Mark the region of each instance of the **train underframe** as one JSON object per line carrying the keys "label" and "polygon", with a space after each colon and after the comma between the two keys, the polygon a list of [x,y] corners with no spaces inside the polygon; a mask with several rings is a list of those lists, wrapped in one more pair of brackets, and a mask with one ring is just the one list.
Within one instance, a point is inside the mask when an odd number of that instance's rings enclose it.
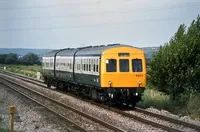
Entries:
{"label": "train underframe", "polygon": [[45,82],[49,88],[52,86],[57,87],[55,88],[62,91],[71,92],[72,92],[79,96],[83,96],[87,98],[89,98],[96,101],[104,102],[104,104],[111,106],[116,104],[125,106],[134,107],[135,107],[136,103],[140,101],[141,100],[141,96],[144,90],[145,89],[141,87],[135,88],[115,88],[111,87],[107,88],[103,88],[99,87],[91,86],[80,84],[69,82],[60,81],[55,79],[52,79],[44,78]]}

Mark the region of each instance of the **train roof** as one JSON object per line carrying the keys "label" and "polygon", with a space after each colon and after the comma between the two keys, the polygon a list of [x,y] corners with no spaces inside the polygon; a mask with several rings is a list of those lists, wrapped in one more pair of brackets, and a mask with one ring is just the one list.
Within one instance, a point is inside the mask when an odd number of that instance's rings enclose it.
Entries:
{"label": "train roof", "polygon": [[76,55],[77,56],[86,56],[90,55],[95,56],[100,56],[102,53],[103,52],[108,49],[118,47],[125,47],[123,46],[133,47],[128,45],[115,44],[111,44],[109,45],[105,45],[107,46],[102,45],[98,46],[92,46],[77,48],[76,49],[74,48],[70,49],[72,48],[65,49],[55,50],[48,53],[43,56],[46,57],[51,57],[55,56],[56,53],[57,55],[58,56],[73,56],[75,52],[77,52]]}
{"label": "train roof", "polygon": [[[102,53],[103,52],[108,49],[117,47],[128,46],[128,45],[113,44],[109,44],[111,45],[103,46],[95,46],[87,48],[84,48],[77,52],[76,55],[77,56],[86,56],[90,55],[95,56],[100,56]],[[130,45],[129,47],[131,47]]]}

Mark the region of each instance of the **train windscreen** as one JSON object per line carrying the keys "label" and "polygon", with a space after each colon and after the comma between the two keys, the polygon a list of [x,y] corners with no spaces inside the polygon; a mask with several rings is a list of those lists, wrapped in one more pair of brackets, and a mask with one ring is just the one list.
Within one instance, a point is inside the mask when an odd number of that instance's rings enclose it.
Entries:
{"label": "train windscreen", "polygon": [[140,59],[132,59],[132,71],[135,72],[142,72],[142,60]]}
{"label": "train windscreen", "polygon": [[127,59],[121,59],[119,60],[120,68],[120,72],[129,72],[129,60]]}
{"label": "train windscreen", "polygon": [[107,59],[106,62],[106,71],[109,72],[116,72],[117,66],[117,64],[116,59]]}

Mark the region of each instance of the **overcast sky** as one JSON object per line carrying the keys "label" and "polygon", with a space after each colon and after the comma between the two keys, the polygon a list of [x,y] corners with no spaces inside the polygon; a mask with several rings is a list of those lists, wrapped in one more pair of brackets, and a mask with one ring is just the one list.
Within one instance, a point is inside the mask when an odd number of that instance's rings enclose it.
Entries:
{"label": "overcast sky", "polygon": [[169,41],[169,40],[177,30],[180,24],[185,23],[188,27],[193,19],[196,19],[197,15],[200,14],[200,0],[0,0],[0,48],[35,48],[42,49],[40,48],[56,49],[70,47],[76,47],[94,45],[98,45],[116,43],[126,44],[138,47],[146,47],[159,46]]}

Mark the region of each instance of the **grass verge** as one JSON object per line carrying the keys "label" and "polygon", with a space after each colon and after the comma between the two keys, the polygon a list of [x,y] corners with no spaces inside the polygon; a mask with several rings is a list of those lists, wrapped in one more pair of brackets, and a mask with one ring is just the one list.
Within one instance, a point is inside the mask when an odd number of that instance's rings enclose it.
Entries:
{"label": "grass verge", "polygon": [[37,76],[37,72],[41,72],[42,71],[41,66],[31,66],[17,65],[6,65],[0,64],[1,69],[3,69],[4,66],[6,66],[6,70],[10,72],[12,72],[20,74],[27,76],[36,78]]}
{"label": "grass verge", "polygon": [[178,102],[172,101],[170,100],[169,96],[161,92],[159,92],[153,89],[151,89],[147,87],[142,98],[142,101],[139,102],[139,106],[146,107],[153,107],[157,109],[164,110],[166,110],[174,114],[176,114],[182,116],[188,116],[192,118],[194,120],[200,120],[200,94],[196,93],[195,94],[191,94],[189,99],[188,100],[184,105],[180,105]]}

